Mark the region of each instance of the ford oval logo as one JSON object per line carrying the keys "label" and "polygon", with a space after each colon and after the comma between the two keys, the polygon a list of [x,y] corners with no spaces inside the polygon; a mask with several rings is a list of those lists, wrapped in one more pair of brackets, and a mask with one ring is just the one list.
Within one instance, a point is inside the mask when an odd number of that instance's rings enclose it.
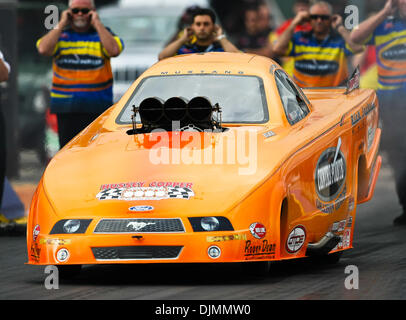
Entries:
{"label": "ford oval logo", "polygon": [[152,206],[145,205],[141,206],[134,206],[129,208],[129,211],[132,212],[143,212],[150,211],[154,210],[154,207]]}

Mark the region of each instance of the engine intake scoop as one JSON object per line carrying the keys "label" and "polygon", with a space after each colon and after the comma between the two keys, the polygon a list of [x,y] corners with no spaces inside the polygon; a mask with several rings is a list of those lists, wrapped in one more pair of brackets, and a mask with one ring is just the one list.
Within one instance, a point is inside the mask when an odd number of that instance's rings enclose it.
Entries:
{"label": "engine intake scoop", "polygon": [[[173,128],[178,128],[178,130],[194,128],[198,131],[211,130],[216,130],[225,131],[221,126],[221,109],[217,103],[213,106],[208,98],[199,96],[189,100],[183,97],[171,97],[165,101],[157,97],[150,97],[143,100],[138,107],[133,106],[133,113],[132,117],[133,123],[133,129],[128,131],[127,134],[147,133],[158,128],[166,131],[173,131]],[[141,128],[136,128],[135,120],[138,112],[142,126]],[[218,115],[214,120],[214,114]]]}

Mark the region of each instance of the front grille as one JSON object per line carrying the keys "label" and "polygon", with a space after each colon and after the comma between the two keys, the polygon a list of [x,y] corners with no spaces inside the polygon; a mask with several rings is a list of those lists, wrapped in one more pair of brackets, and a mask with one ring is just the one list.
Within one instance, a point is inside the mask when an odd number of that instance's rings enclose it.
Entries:
{"label": "front grille", "polygon": [[122,247],[96,247],[92,248],[92,251],[96,260],[122,260],[145,259],[176,259],[179,255],[183,247],[181,246],[124,246]]}
{"label": "front grille", "polygon": [[99,222],[94,231],[94,233],[161,233],[178,233],[185,232],[182,221],[178,218],[172,219],[165,219],[143,218],[134,218],[132,219],[104,219]]}

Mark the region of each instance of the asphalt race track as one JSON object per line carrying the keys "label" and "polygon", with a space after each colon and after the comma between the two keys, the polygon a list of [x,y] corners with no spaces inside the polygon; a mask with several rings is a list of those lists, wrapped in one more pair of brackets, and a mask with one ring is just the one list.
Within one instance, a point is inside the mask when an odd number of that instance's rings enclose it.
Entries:
{"label": "asphalt race track", "polygon": [[[238,267],[211,265],[164,265],[142,266],[127,265],[85,266],[77,278],[59,283],[59,289],[46,289],[44,282],[47,275],[44,267],[26,265],[26,243],[24,237],[0,237],[0,300],[39,299],[96,299],[199,300],[275,300],[294,299],[317,300],[343,299],[356,300],[391,300],[406,299],[406,227],[394,227],[391,222],[401,211],[395,196],[391,170],[383,164],[373,200],[368,203],[359,206],[355,226],[354,249],[345,252],[339,263],[334,265],[320,265],[305,259],[274,264],[271,274],[265,278],[243,275]],[[345,283],[350,274],[345,272],[347,266],[356,266],[359,273],[358,288],[347,289]]]}

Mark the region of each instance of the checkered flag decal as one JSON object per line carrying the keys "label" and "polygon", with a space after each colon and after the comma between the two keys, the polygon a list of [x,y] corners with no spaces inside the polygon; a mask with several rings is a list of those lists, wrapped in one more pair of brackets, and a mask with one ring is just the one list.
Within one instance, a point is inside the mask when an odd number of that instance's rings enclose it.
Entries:
{"label": "checkered flag decal", "polygon": [[169,198],[188,199],[194,196],[194,192],[190,189],[189,188],[177,187],[168,187],[168,192]]}
{"label": "checkered flag decal", "polygon": [[100,192],[96,195],[96,198],[100,200],[104,200],[121,199],[123,188],[116,188],[114,189],[107,189]]}
{"label": "checkered flag decal", "polygon": [[108,189],[100,191],[96,196],[97,199],[102,200],[151,200],[174,199],[189,199],[194,196],[194,192],[190,188],[180,187],[167,187],[164,193],[160,195],[144,196],[128,196],[130,197],[123,196],[123,191],[125,195],[125,193],[129,190],[124,188],[120,188]]}

